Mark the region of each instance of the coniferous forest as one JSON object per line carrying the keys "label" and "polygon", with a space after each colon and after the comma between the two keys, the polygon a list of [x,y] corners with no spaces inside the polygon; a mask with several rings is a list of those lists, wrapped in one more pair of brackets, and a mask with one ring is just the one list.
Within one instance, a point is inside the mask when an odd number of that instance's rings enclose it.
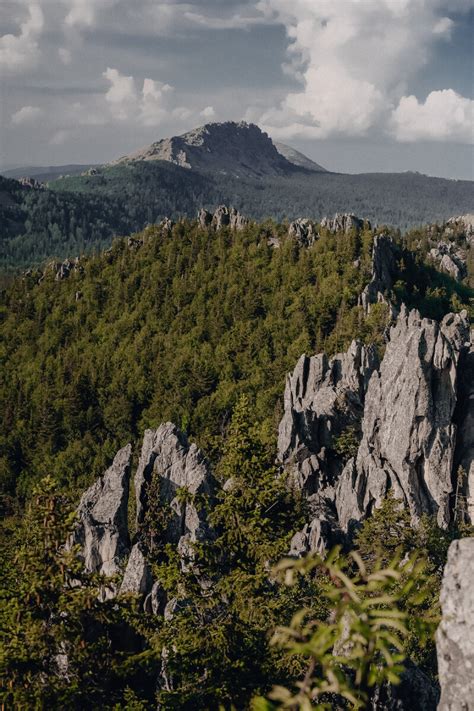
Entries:
{"label": "coniferous forest", "polygon": [[[416,525],[392,492],[333,549],[288,558],[292,537],[309,520],[309,498],[291,482],[291,473],[276,462],[277,429],[283,414],[285,379],[303,353],[343,354],[356,338],[382,360],[387,344],[391,309],[414,308],[424,317],[439,321],[448,313],[474,315],[472,249],[462,233],[449,236],[454,247],[464,250],[466,273],[460,280],[440,270],[430,254],[444,228],[421,228],[404,233],[388,227],[334,231],[318,226],[316,239],[308,246],[289,234],[287,223],[250,223],[241,230],[202,228],[196,220],[181,219],[170,229],[154,224],[129,239],[116,239],[110,249],[81,258],[64,278],[58,278],[58,264],[49,264],[15,277],[1,293],[1,586],[0,697],[5,709],[305,709],[392,708],[393,694],[410,704],[410,675],[422,675],[427,709],[436,707],[438,675],[433,634],[439,622],[439,591],[449,543],[472,532],[457,497],[449,526],[440,526],[434,515],[422,514]],[[149,571],[159,590],[156,605],[144,611],[140,594],[116,591],[129,557],[123,557],[114,578],[88,571],[74,533],[80,496],[109,467],[117,451],[132,442],[135,468],[143,433],[172,421],[185,438],[203,450],[214,484],[213,496],[178,487],[172,504],[205,517],[210,533],[194,542],[187,566],[169,534],[174,508],[164,501],[159,477],[151,472],[146,491],[148,509],[140,519],[132,489],[125,514],[132,543],[138,541]],[[392,289],[367,311],[359,298],[373,277],[374,237],[383,231],[397,247]],[[361,432],[349,426],[333,440],[328,456],[344,466],[358,449]]]}

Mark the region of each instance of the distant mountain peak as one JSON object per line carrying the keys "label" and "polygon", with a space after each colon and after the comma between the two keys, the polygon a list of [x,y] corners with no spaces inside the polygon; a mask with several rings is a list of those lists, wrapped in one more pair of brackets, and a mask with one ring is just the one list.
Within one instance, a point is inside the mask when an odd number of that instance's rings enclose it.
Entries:
{"label": "distant mountain peak", "polygon": [[113,164],[132,163],[138,161],[148,161],[163,160],[187,169],[231,175],[238,177],[259,177],[288,174],[298,169],[323,171],[324,169],[294,149],[280,144],[280,149],[275,145],[269,136],[256,125],[251,123],[230,121],[221,123],[209,123],[194,129],[180,136],[163,139],[117,160]]}

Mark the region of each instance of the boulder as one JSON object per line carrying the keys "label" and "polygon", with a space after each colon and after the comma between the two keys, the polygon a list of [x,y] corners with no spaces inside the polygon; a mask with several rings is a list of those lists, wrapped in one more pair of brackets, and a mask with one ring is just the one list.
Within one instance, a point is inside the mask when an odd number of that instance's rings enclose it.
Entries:
{"label": "boulder", "polygon": [[474,586],[473,582],[474,570],[474,537],[453,541],[449,549],[447,562],[444,572],[440,599],[442,611],[442,619],[436,635],[439,678],[441,689],[441,698],[437,711],[471,711],[474,707]]}
{"label": "boulder", "polygon": [[131,453],[131,445],[129,444],[118,452],[109,468],[82,496],[77,512],[77,523],[71,541],[72,545],[79,545],[85,565],[87,572],[98,572],[108,576],[118,573],[122,563],[129,551],[129,541],[127,515]]}
{"label": "boulder", "polygon": [[466,257],[464,252],[453,244],[448,242],[439,242],[436,248],[432,248],[428,254],[431,258],[441,270],[447,273],[458,281],[462,280],[467,274]]}

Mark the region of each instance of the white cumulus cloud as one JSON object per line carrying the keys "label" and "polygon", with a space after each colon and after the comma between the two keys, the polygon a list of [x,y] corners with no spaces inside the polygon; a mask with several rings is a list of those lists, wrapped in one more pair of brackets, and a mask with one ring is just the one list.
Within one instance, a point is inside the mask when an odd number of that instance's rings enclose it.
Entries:
{"label": "white cumulus cloud", "polygon": [[19,125],[32,124],[41,116],[43,112],[41,108],[34,106],[27,105],[23,107],[17,111],[12,115],[11,120],[14,125]]}
{"label": "white cumulus cloud", "polygon": [[[294,136],[321,138],[335,135],[362,136],[371,130],[386,131],[398,126],[397,116],[401,121],[400,107],[405,107],[404,98],[412,102],[412,97],[406,97],[408,81],[428,62],[435,42],[449,40],[454,22],[444,15],[448,4],[440,0],[258,0],[257,6],[268,21],[285,25],[288,40],[287,61],[283,69],[301,84],[301,88],[288,93],[281,103],[268,109],[260,117],[260,121],[273,135],[287,138]],[[445,122],[445,140],[459,140],[460,131],[457,121]],[[453,10],[465,11],[474,5],[474,0],[454,0]],[[395,134],[399,138],[405,131],[396,129]]]}
{"label": "white cumulus cloud", "polygon": [[136,107],[137,99],[137,94],[133,76],[126,76],[121,74],[117,69],[108,67],[103,75],[110,83],[110,87],[105,95],[105,99],[111,108],[114,118],[121,120],[125,120],[131,111]]}
{"label": "white cumulus cloud", "polygon": [[423,140],[444,141],[449,139],[463,143],[474,143],[474,101],[463,97],[450,89],[431,92],[422,104],[414,95],[402,97],[392,116],[392,125],[394,133],[399,141],[408,142]]}
{"label": "white cumulus cloud", "polygon": [[146,127],[153,127],[158,126],[172,119],[180,122],[184,122],[196,116],[211,118],[215,115],[213,107],[209,106],[201,111],[178,105],[175,100],[174,89],[170,84],[144,77],[142,88],[139,89],[133,76],[126,76],[120,73],[117,69],[109,67],[102,75],[110,82],[110,86],[105,95],[105,99],[111,110],[112,118],[122,122],[128,120]]}
{"label": "white cumulus cloud", "polygon": [[19,23],[19,34],[6,34],[0,37],[0,69],[4,71],[14,72],[29,69],[33,66],[38,57],[39,53],[38,39],[42,32],[44,25],[44,17],[42,9],[38,3],[32,3],[27,6],[28,13],[28,17]]}

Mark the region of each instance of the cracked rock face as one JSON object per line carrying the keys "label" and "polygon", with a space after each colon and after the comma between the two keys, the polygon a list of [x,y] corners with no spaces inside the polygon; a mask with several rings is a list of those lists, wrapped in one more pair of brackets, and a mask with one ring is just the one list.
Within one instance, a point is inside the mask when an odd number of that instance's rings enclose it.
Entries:
{"label": "cracked rock face", "polygon": [[301,356],[292,374],[287,376],[284,400],[284,415],[280,423],[278,441],[278,459],[287,468],[291,469],[298,487],[308,494],[312,494],[334,483],[334,473],[328,470],[328,450],[333,444],[334,437],[340,435],[346,428],[359,422],[362,418],[365,393],[371,375],[378,362],[375,348],[367,347],[354,340],[347,352],[337,355],[330,359],[324,354],[312,356]]}
{"label": "cracked rock face", "polygon": [[371,280],[360,296],[359,304],[363,306],[365,313],[369,313],[371,305],[377,303],[384,303],[390,306],[392,319],[395,314],[391,306],[385,296],[386,292],[392,291],[394,275],[396,274],[396,259],[398,250],[391,237],[384,235],[377,235],[374,239],[372,255],[372,276]]}
{"label": "cracked rock face", "polygon": [[[423,514],[435,515],[440,526],[447,527],[453,516],[453,501],[456,496],[463,519],[468,522],[474,518],[474,349],[469,350],[469,332],[466,312],[447,315],[440,324],[432,320],[422,319],[417,311],[403,308],[391,329],[383,360],[379,366],[375,351],[354,342],[346,353],[329,360],[324,354],[311,357],[302,355],[293,373],[287,377],[285,393],[285,411],[279,428],[278,459],[290,475],[290,479],[308,498],[319,497],[320,506],[314,507],[307,527],[296,535],[292,543],[292,553],[300,555],[308,549],[320,550],[331,541],[329,530],[351,534],[357,524],[381,504],[389,490],[408,508],[414,522]],[[334,448],[339,436],[345,434],[350,427],[359,440],[356,452],[345,464]],[[465,480],[455,487],[455,473],[460,465],[466,473]]]}
{"label": "cracked rock face", "polygon": [[453,541],[449,549],[447,562],[444,573],[441,594],[442,620],[436,635],[439,678],[441,687],[441,698],[437,711],[471,711],[474,703],[474,587],[473,582],[474,560],[474,537]]}
{"label": "cracked rock face", "polygon": [[[209,531],[205,517],[191,497],[198,495],[213,496],[215,484],[205,457],[195,444],[189,444],[185,435],[173,424],[168,422],[162,425],[156,430],[145,430],[141,455],[135,476],[135,487],[137,499],[137,522],[142,524],[147,504],[147,488],[154,472],[159,478],[159,489],[162,502],[170,506],[172,511],[172,518],[167,531],[167,542],[177,544],[183,536],[193,542],[209,537]],[[187,497],[180,497],[179,492],[187,490]]]}
{"label": "cracked rock face", "polygon": [[120,571],[120,564],[127,554],[129,545],[127,515],[131,452],[131,445],[128,445],[118,452],[108,470],[82,496],[77,512],[78,522],[73,536],[72,545],[80,545],[86,570],[90,572],[98,572],[110,577]]}
{"label": "cracked rock face", "polygon": [[337,502],[340,519],[346,528],[351,520],[359,520],[380,505],[389,489],[405,503],[415,521],[424,513],[436,515],[440,526],[447,526],[450,520],[449,503],[452,492],[452,471],[456,430],[453,419],[457,396],[457,367],[460,353],[468,336],[467,313],[447,315],[440,324],[428,319],[422,319],[416,310],[408,311],[403,307],[398,319],[392,328],[384,357],[379,370],[372,375],[366,394],[361,443],[355,460],[348,463],[338,485]]}

